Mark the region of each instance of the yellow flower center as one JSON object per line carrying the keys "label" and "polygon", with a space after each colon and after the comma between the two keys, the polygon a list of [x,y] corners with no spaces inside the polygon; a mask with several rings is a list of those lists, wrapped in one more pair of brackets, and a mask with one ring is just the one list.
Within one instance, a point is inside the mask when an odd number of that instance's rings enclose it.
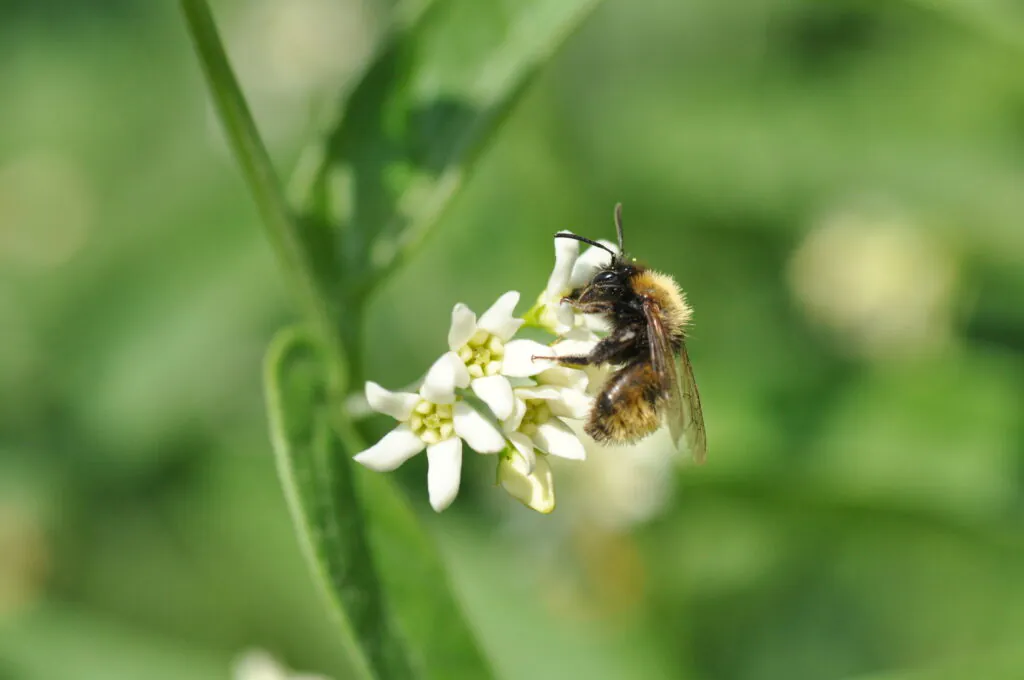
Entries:
{"label": "yellow flower center", "polygon": [[526,411],[520,425],[519,430],[526,435],[531,436],[537,432],[538,426],[548,421],[552,416],[550,408],[544,399],[525,399]]}
{"label": "yellow flower center", "polygon": [[504,352],[504,345],[498,337],[482,329],[478,330],[463,347],[458,350],[458,355],[466,366],[471,377],[476,378],[500,374]]}
{"label": "yellow flower center", "polygon": [[453,407],[449,404],[437,404],[424,400],[420,400],[415,407],[409,421],[410,427],[417,436],[428,445],[437,443],[454,436],[454,427],[452,419]]}

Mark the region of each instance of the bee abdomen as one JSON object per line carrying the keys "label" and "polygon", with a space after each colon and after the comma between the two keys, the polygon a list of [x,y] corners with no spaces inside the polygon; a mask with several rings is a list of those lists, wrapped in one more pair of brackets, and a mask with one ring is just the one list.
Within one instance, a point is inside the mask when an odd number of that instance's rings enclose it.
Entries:
{"label": "bee abdomen", "polygon": [[630,443],[640,440],[658,429],[660,422],[658,403],[660,395],[658,378],[650,362],[646,359],[637,361],[621,368],[610,377],[601,393],[597,396],[584,430],[597,442]]}

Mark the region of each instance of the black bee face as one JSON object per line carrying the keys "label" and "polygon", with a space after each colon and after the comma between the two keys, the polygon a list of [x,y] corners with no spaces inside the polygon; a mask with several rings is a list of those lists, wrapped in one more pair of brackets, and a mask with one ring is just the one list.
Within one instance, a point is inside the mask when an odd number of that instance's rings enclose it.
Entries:
{"label": "black bee face", "polygon": [[616,303],[622,301],[630,292],[629,281],[636,270],[634,266],[623,263],[614,263],[600,270],[595,274],[590,283],[580,291],[577,300],[583,305]]}

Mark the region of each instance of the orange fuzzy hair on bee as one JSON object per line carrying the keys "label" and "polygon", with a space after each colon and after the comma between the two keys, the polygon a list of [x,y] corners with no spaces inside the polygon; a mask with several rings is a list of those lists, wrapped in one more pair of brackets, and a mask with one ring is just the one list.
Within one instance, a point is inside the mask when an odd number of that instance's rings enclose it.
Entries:
{"label": "orange fuzzy hair on bee", "polygon": [[685,296],[675,281],[671,276],[647,269],[641,269],[633,276],[632,285],[635,292],[652,300],[661,311],[667,328],[672,330],[674,334],[682,335],[692,316],[692,310],[685,300]]}

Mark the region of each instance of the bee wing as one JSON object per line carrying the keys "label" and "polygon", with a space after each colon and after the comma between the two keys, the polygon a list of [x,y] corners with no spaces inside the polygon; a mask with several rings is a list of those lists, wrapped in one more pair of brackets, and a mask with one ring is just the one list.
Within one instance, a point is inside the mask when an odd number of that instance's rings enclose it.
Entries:
{"label": "bee wing", "polygon": [[[705,427],[699,393],[685,343],[681,345],[678,361],[679,375],[679,388],[682,411],[677,413],[679,420],[675,427],[685,429],[687,441],[692,457],[696,463],[701,464],[705,462],[707,454],[707,444]],[[669,416],[670,428],[672,425],[672,416]]]}
{"label": "bee wing", "polygon": [[648,343],[651,351],[652,365],[657,375],[661,377],[666,398],[665,412],[673,442],[678,446],[680,438],[685,434],[690,452],[696,463],[703,463],[706,458],[706,436],[700,399],[689,357],[684,343],[677,358],[672,348],[670,337],[654,304],[646,302],[644,309],[648,331]]}

